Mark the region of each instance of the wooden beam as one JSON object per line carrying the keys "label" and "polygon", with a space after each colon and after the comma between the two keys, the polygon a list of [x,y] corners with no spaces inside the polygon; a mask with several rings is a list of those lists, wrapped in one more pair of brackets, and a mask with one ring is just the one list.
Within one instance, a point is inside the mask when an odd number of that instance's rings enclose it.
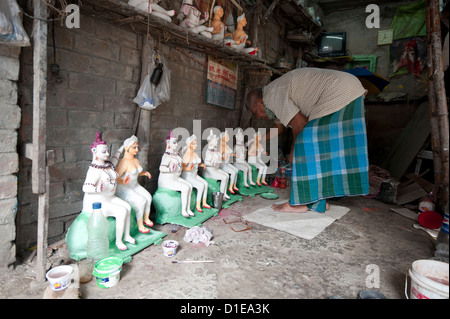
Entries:
{"label": "wooden beam", "polygon": [[40,0],[34,0],[34,15],[35,17],[33,27],[33,70],[34,74],[33,83],[33,128],[32,137],[33,141],[32,184],[32,191],[36,194],[41,194],[45,193],[45,178],[46,174],[45,169],[46,165],[45,161],[46,141],[46,112],[47,74],[47,21],[47,8],[44,2]]}
{"label": "wooden beam", "polygon": [[448,109],[446,97],[442,59],[441,34],[439,4],[439,0],[426,0],[427,31],[428,59],[428,70],[430,110],[432,130],[432,147],[434,159],[436,192],[434,192],[435,196],[436,210],[442,214],[449,199],[449,136]]}
{"label": "wooden beam", "polygon": [[262,19],[263,22],[265,22],[273,11],[276,6],[280,1],[281,0],[277,0],[273,1],[264,15]]}
{"label": "wooden beam", "polygon": [[[46,112],[47,76],[47,21],[47,8],[44,2],[40,0],[34,0],[34,16],[35,16],[33,28],[33,69],[34,73],[33,86],[33,122],[32,165],[32,192],[38,194],[38,219],[37,242],[37,260],[36,279],[41,282],[45,281],[48,238],[48,210],[49,186],[50,182],[49,171],[47,164],[46,143]],[[52,150],[48,155],[53,156]]]}

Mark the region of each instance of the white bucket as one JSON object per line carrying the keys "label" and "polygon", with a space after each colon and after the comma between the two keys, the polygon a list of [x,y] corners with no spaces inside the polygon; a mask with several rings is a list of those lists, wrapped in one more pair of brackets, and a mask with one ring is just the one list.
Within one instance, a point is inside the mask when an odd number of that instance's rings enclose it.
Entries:
{"label": "white bucket", "polygon": [[[411,287],[409,295],[409,298],[414,299],[449,299],[449,264],[443,262],[431,260],[418,260],[412,263],[412,267],[407,271],[411,279]],[[406,280],[405,291],[406,298],[408,298],[407,289],[407,282]]]}
{"label": "white bucket", "polygon": [[162,243],[163,253],[164,251],[164,256],[168,257],[172,257],[176,255],[176,251],[179,245],[177,241],[173,240],[167,240]]}
{"label": "white bucket", "polygon": [[73,267],[69,265],[66,265],[62,266],[58,266],[50,270],[46,273],[46,277],[50,284],[51,289],[55,291],[60,291],[66,289],[71,283],[72,279]]}

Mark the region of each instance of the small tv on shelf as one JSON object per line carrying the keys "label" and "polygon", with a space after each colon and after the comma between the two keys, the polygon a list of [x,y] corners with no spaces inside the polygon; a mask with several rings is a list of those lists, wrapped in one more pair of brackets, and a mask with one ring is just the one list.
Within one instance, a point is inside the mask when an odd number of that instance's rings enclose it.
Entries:
{"label": "small tv on shelf", "polygon": [[321,57],[337,57],[346,55],[346,32],[325,32],[327,33],[322,33],[319,39],[318,44],[318,55]]}

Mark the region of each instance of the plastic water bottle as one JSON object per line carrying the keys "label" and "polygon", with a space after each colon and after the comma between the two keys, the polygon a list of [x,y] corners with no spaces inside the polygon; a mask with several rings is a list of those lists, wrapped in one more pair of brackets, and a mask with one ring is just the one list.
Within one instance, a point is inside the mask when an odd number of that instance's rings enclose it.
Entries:
{"label": "plastic water bottle", "polygon": [[97,202],[93,204],[93,211],[89,219],[87,226],[88,230],[87,253],[87,257],[91,259],[95,262],[101,259],[105,258],[109,256],[109,242],[107,234],[108,222],[106,218],[103,214],[101,208],[101,203]]}
{"label": "plastic water bottle", "polygon": [[436,240],[436,246],[435,257],[442,257],[449,258],[449,205],[448,201],[445,208],[444,219],[441,228]]}

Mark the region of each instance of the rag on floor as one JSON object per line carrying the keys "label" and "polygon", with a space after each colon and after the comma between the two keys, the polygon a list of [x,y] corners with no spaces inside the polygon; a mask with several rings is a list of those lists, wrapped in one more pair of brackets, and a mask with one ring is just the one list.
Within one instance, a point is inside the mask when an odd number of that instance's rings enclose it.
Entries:
{"label": "rag on floor", "polygon": [[194,226],[186,231],[185,235],[183,239],[187,242],[192,242],[195,244],[202,243],[208,246],[215,243],[214,242],[210,240],[213,236],[211,232],[208,228],[204,227],[202,227]]}
{"label": "rag on floor", "polygon": [[325,212],[326,204],[325,199],[336,197],[365,195],[369,192],[367,139],[364,112],[364,97],[362,96],[340,110],[327,116],[310,121],[298,135],[295,142],[293,158],[291,194],[289,204],[294,205],[308,205],[309,209],[319,212]]}

